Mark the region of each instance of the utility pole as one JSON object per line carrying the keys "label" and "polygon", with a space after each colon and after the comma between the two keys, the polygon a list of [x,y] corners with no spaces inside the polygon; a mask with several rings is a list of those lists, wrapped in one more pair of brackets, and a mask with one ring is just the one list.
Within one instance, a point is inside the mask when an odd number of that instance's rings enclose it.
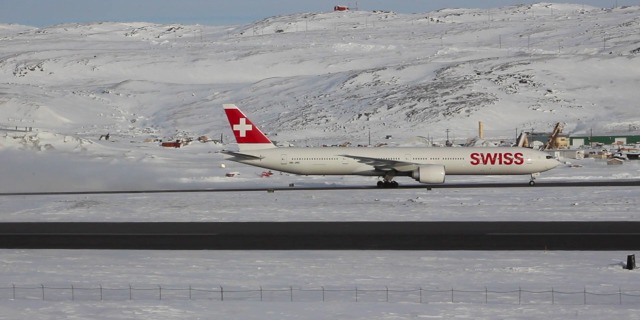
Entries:
{"label": "utility pole", "polygon": [[453,145],[452,144],[450,140],[449,139],[449,135],[450,129],[446,129],[446,138],[447,136],[446,140],[445,145],[449,147]]}

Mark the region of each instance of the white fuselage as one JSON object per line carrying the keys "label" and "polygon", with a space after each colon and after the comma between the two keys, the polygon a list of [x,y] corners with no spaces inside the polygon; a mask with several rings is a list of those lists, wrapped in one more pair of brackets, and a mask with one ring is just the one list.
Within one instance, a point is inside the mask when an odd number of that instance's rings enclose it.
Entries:
{"label": "white fuselage", "polygon": [[420,165],[444,165],[446,175],[513,175],[538,173],[552,169],[558,165],[558,161],[550,157],[547,153],[525,148],[495,148],[457,147],[441,148],[399,147],[319,147],[299,148],[274,148],[246,151],[241,152],[258,157],[260,159],[232,159],[235,161],[259,167],[302,175],[354,175],[379,176],[386,171],[376,166],[348,156],[372,158],[395,161],[401,164],[394,169],[397,175],[411,175],[411,171]]}

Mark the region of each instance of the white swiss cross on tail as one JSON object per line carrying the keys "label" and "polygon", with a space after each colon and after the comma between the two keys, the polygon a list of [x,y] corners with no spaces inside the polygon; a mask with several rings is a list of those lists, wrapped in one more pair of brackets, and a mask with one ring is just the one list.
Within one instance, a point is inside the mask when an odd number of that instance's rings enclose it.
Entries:
{"label": "white swiss cross on tail", "polygon": [[251,131],[253,127],[252,125],[246,123],[247,118],[239,118],[239,123],[232,126],[233,130],[239,132],[239,136],[242,137],[246,137],[246,133],[247,131]]}
{"label": "white swiss cross on tail", "polygon": [[253,124],[243,113],[239,108],[233,104],[224,104],[223,106],[240,151],[245,150],[253,150],[271,148],[276,146],[262,133],[260,129]]}

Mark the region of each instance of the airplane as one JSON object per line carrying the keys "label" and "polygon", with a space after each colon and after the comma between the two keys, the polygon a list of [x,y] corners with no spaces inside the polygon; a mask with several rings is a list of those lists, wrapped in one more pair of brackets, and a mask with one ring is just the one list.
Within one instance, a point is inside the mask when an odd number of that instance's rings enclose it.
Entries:
{"label": "airplane", "polygon": [[222,151],[232,161],[262,168],[300,175],[344,175],[377,176],[383,179],[378,181],[377,186],[383,188],[398,187],[398,183],[393,180],[396,176],[408,176],[421,183],[430,184],[440,184],[445,182],[445,175],[531,175],[529,185],[534,186],[536,178],[543,172],[554,168],[560,164],[554,157],[544,152],[527,148],[509,147],[371,147],[278,147],[256,126],[247,117],[235,104],[222,104],[240,151]]}

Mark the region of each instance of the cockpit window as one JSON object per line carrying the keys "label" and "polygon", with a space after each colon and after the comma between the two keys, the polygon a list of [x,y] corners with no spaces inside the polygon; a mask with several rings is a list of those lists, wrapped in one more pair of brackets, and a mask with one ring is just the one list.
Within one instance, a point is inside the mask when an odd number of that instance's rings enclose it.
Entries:
{"label": "cockpit window", "polygon": [[548,155],[547,154],[546,159],[554,159],[554,157],[550,155]]}

